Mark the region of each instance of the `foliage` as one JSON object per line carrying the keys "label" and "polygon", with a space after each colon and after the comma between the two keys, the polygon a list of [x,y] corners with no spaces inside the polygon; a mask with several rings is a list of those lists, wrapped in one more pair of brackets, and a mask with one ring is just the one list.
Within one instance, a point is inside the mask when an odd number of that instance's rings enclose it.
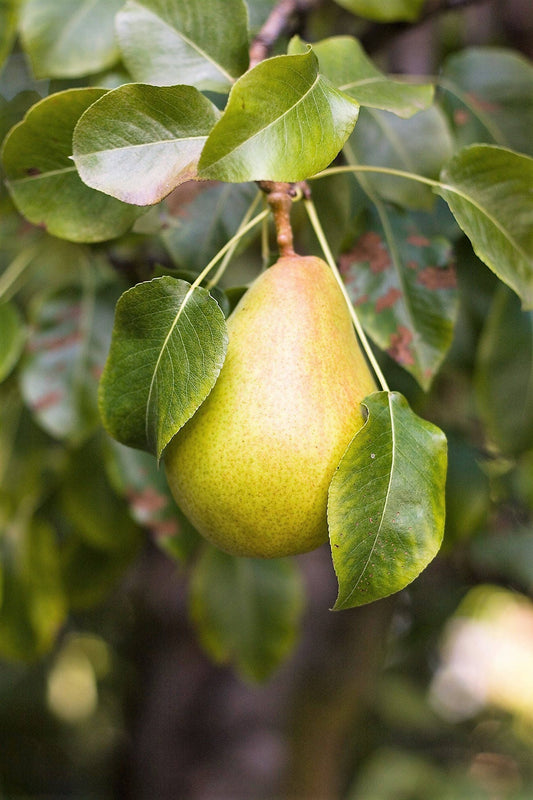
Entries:
{"label": "foliage", "polygon": [[[189,612],[200,643],[216,662],[230,662],[246,680],[265,680],[289,656],[300,629],[304,604],[298,561],[235,559],[203,543],[171,499],[159,462],[167,445],[208,396],[224,363],[227,341],[225,319],[243,289],[276,255],[276,230],[254,182],[295,183],[292,219],[296,250],[323,257],[339,271],[360,337],[382,386],[365,401],[368,419],[347,450],[330,485],[328,509],[332,566],[339,585],[335,609],[349,609],[403,590],[428,566],[444,541],[444,560],[454,553],[531,591],[530,573],[520,562],[531,537],[533,457],[533,149],[533,65],[510,48],[467,47],[444,58],[437,79],[387,75],[354,35],[341,35],[333,20],[415,21],[423,11],[420,0],[339,0],[336,12],[309,8],[298,36],[277,38],[275,53],[249,66],[250,46],[274,4],[257,0],[212,0],[113,2],[6,0],[0,4],[0,118],[2,183],[0,199],[0,656],[30,662],[51,652],[78,613],[100,608],[151,541],[190,578]],[[514,501],[520,505],[520,526],[505,511]],[[397,751],[392,759],[401,773],[407,760]],[[506,557],[494,556],[502,539]],[[429,769],[427,786],[440,777]]]}

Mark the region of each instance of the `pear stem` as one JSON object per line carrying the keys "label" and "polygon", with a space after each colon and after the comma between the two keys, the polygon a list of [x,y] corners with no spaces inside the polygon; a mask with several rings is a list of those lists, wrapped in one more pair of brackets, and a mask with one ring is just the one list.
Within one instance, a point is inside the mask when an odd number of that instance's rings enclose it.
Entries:
{"label": "pear stem", "polygon": [[386,380],[371,348],[369,342],[349,296],[332,254],[312,200],[308,197],[304,197],[304,204],[312,226],[319,242],[326,260],[332,271],[342,292],[359,339],[379,383],[383,390],[389,392],[390,390]]}
{"label": "pear stem", "polygon": [[281,256],[291,256],[295,254],[293,243],[293,234],[290,219],[290,213],[293,200],[296,192],[293,184],[288,183],[265,181],[260,181],[259,186],[264,191],[274,219],[278,247]]}

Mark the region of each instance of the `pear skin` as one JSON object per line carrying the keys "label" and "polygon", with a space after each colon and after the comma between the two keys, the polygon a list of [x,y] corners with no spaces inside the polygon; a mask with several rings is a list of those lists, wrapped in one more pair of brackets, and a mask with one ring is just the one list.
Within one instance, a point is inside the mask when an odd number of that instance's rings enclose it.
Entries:
{"label": "pear skin", "polygon": [[377,389],[356,338],[346,302],[328,265],[317,257],[284,256],[256,279],[228,319],[229,343],[226,358],[218,380],[206,400],[172,440],[165,453],[165,467],[170,488],[179,506],[206,539],[232,555],[272,558],[306,552],[323,544],[328,539],[326,512],[328,488],[343,453],[363,422],[361,400]]}

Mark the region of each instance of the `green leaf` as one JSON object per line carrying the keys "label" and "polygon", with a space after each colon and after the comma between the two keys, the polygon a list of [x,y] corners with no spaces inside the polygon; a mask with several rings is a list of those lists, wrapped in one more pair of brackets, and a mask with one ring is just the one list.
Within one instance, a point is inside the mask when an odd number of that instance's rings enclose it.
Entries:
{"label": "green leaf", "polygon": [[[236,232],[257,192],[257,187],[251,183],[237,184],[208,184],[198,181],[193,188],[195,193],[192,199],[177,206],[172,205],[171,212],[165,220],[166,226],[161,235],[166,248],[175,264],[182,269],[200,272]],[[259,227],[244,237],[244,242],[250,242],[253,237],[259,235]]]}
{"label": "green leaf", "polygon": [[140,541],[140,529],[127,513],[125,501],[112,490],[103,465],[104,457],[100,437],[92,438],[80,448],[72,451],[59,492],[59,505],[62,513],[72,527],[76,536],[81,538],[91,547],[111,552],[116,551],[129,552],[131,558],[137,552]]}
{"label": "green leaf", "polygon": [[453,124],[455,137],[460,146],[484,142],[504,146],[533,156],[533,139],[531,135],[533,128],[533,65],[523,56],[513,51],[494,47],[466,48],[447,59],[440,74],[439,83],[443,91],[442,104]]}
{"label": "green leaf", "polygon": [[446,523],[444,545],[448,550],[458,543],[470,538],[478,531],[485,529],[489,515],[491,495],[490,481],[484,467],[481,453],[475,449],[463,437],[448,434],[448,467],[446,487]]}
{"label": "green leaf", "polygon": [[126,65],[136,80],[157,85],[188,84],[202,90],[227,92],[232,82],[248,68],[248,47],[247,10],[242,0],[189,0],[185,3],[162,0],[128,0],[116,18],[117,35]]}
{"label": "green leaf", "polygon": [[[358,187],[349,173],[334,173],[323,176],[312,185],[312,197],[319,220],[335,260],[353,237],[355,218],[363,205],[360,201],[365,199],[357,195]],[[296,251],[321,257],[323,254],[317,242],[316,234],[309,222],[309,218],[303,203],[294,203],[291,212],[291,223],[294,231]]]}
{"label": "green leaf", "polygon": [[[453,155],[453,144],[446,117],[438,107],[434,106],[408,119],[401,119],[397,115],[375,109],[362,109],[357,126],[350,138],[346,150],[348,160],[359,164],[398,169],[430,178],[437,178],[441,169]],[[364,175],[365,185],[369,186],[385,199],[402,206],[414,209],[430,210],[435,202],[432,189],[416,181],[391,176],[368,173]]]}
{"label": "green leaf", "polygon": [[104,89],[85,88],[68,90],[45,98],[30,109],[22,122],[14,127],[5,140],[2,153],[3,164],[7,179],[7,185],[17,208],[30,222],[46,229],[54,236],[77,242],[95,242],[117,237],[126,231],[140,213],[139,209],[127,205],[87,187],[81,180],[71,159],[73,130],[80,116],[88,107],[105,93]]}
{"label": "green leaf", "polygon": [[104,425],[111,436],[126,445],[151,452],[159,458],[166,445],[206,398],[217,378],[225,357],[227,337],[224,315],[215,301],[203,287],[192,290],[187,282],[169,277],[162,277],[137,285],[123,294],[117,305],[111,348],[100,386],[100,409]]}
{"label": "green leaf", "polygon": [[15,306],[10,303],[0,303],[0,381],[3,381],[9,374],[17,362],[22,351],[24,343],[25,335],[23,324],[20,314]]}
{"label": "green leaf", "polygon": [[114,489],[127,500],[131,516],[136,522],[149,530],[157,544],[168,554],[180,561],[185,561],[194,550],[198,542],[199,536],[185,517],[176,506],[168,487],[164,470],[159,469],[156,461],[152,455],[141,451],[132,449],[110,439],[106,451],[105,463],[107,472]]}
{"label": "green leaf", "polygon": [[476,567],[485,577],[487,573],[499,579],[503,579],[517,583],[530,594],[533,590],[533,532],[529,529],[502,530],[497,533],[481,536],[474,539],[469,549],[469,553]]}
{"label": "green leaf", "polygon": [[74,131],[73,144],[73,158],[82,180],[89,186],[125,202],[140,205],[154,204],[171,192],[178,185],[196,177],[196,167],[204,144],[219,115],[217,109],[194,88],[189,86],[157,87],[140,84],[130,84],[116,89],[102,96],[81,117]]}
{"label": "green leaf", "polygon": [[16,515],[0,531],[0,562],[3,566],[3,593],[0,618],[0,653],[6,658],[17,660],[31,660],[41,656],[52,647],[61,626],[65,621],[67,610],[60,572],[58,550],[55,534],[48,524],[38,519],[29,520]]}
{"label": "green leaf", "polygon": [[97,395],[98,379],[104,365],[112,330],[114,306],[118,292],[115,287],[97,291],[89,280],[85,286],[65,288],[47,293],[31,311],[29,320],[31,325],[26,354],[21,365],[20,373],[21,387],[24,399],[39,424],[52,436],[77,444],[83,441],[95,430],[99,422]]}
{"label": "green leaf", "polygon": [[328,517],[333,562],[339,585],[335,610],[361,605],[397,592],[414,580],[438,552],[444,531],[444,500],[447,463],[445,436],[438,428],[414,414],[403,397],[397,393],[378,392],[365,399],[369,414],[367,421],[351,442],[334,476],[329,490]]}
{"label": "green leaf", "polygon": [[423,389],[428,389],[451,344],[458,307],[458,297],[451,245],[444,237],[430,233],[431,221],[430,215],[420,215],[416,218],[389,207],[384,206],[373,211],[362,234],[358,238],[352,248],[340,256],[340,270],[357,313],[366,331],[377,344],[414,376]]}
{"label": "green leaf", "polygon": [[362,17],[380,22],[388,22],[404,20],[407,21],[415,21],[418,17],[424,4],[424,0],[386,0],[386,3],[381,0],[336,0],[337,4],[357,15]]}
{"label": "green leaf", "polygon": [[234,182],[241,182],[253,180],[294,181],[303,180],[324,168],[335,158],[355,125],[358,113],[358,105],[340,92],[318,73],[318,63],[313,51],[301,55],[278,56],[261,62],[237,81],[230,93],[226,110],[208,138],[200,160],[199,177]]}
{"label": "green leaf", "polygon": [[0,0],[0,70],[10,52],[16,36],[18,13],[18,9],[20,4],[20,0]]}
{"label": "green leaf", "polygon": [[302,586],[299,574],[291,561],[279,559],[270,560],[232,557],[212,547],[206,547],[198,560],[192,577],[191,594],[191,613],[201,643],[212,658],[219,663],[231,662],[245,679],[262,682],[277,668],[291,650],[296,640],[303,605]]}
{"label": "green leaf", "polygon": [[[24,407],[14,382],[10,381],[0,386],[0,527],[25,509],[28,515],[32,515],[34,506],[38,506],[48,496],[59,480],[64,466],[64,451],[37,426]],[[6,516],[2,520],[2,512],[7,509]],[[2,502],[6,503],[5,509],[2,509]]]}
{"label": "green leaf", "polygon": [[[433,100],[434,88],[431,84],[417,85],[389,78],[379,71],[367,56],[358,40],[349,36],[335,36],[313,44],[313,50],[318,59],[321,73],[332,82],[335,87],[351,97],[361,105],[382,109],[407,118],[430,106]],[[307,51],[307,45],[298,37],[294,37],[289,44],[289,53],[301,53]]]}
{"label": "green leaf", "polygon": [[21,33],[23,46],[30,59],[34,73],[38,78],[51,77],[61,78],[82,76],[108,68],[119,59],[119,51],[115,40],[114,25],[115,14],[122,7],[122,0],[29,0],[22,6]]}
{"label": "green leaf", "polygon": [[507,455],[515,455],[533,447],[533,311],[522,311],[517,296],[503,285],[496,294],[480,340],[475,373],[476,396],[480,413],[490,442]]}
{"label": "green leaf", "polygon": [[447,202],[458,223],[470,240],[478,257],[491,268],[498,277],[516,291],[526,309],[533,308],[533,194],[531,190],[533,183],[533,159],[503,148],[486,145],[473,145],[460,151],[441,173],[442,186],[437,190]]}
{"label": "green leaf", "polygon": [[116,586],[136,555],[137,549],[130,547],[108,550],[92,546],[83,538],[77,535],[74,530],[69,530],[60,550],[60,565],[63,584],[69,605],[75,610],[84,610],[103,602]]}

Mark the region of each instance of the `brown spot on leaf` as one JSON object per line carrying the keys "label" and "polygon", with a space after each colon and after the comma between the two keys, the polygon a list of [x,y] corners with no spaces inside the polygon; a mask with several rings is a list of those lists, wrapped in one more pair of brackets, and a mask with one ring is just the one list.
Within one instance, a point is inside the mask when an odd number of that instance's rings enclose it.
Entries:
{"label": "brown spot on leaf", "polygon": [[414,358],[410,348],[411,342],[413,338],[412,332],[404,326],[400,325],[396,333],[392,334],[390,338],[390,345],[387,351],[390,356],[399,363],[405,365],[414,365]]}
{"label": "brown spot on leaf", "polygon": [[363,294],[355,300],[354,305],[357,306],[367,303],[369,301],[369,297],[368,294]]}
{"label": "brown spot on leaf", "polygon": [[39,168],[35,167],[31,167],[26,170],[27,175],[30,176],[37,176],[41,174],[42,174],[42,172]]}
{"label": "brown spot on leaf", "polygon": [[395,304],[398,299],[402,297],[402,293],[398,288],[390,287],[386,294],[376,300],[375,309],[378,314],[385,309],[391,307]]}
{"label": "brown spot on leaf", "polygon": [[469,120],[471,116],[467,110],[463,109],[455,109],[453,116],[454,122],[459,128],[466,124]]}
{"label": "brown spot on leaf", "polygon": [[419,247],[425,247],[430,246],[431,242],[428,238],[418,234],[413,234],[408,237],[407,242],[412,245]]}
{"label": "brown spot on leaf", "polygon": [[43,395],[35,400],[32,404],[33,410],[38,412],[39,411],[47,410],[60,402],[63,396],[62,392],[58,390],[53,390]]}
{"label": "brown spot on leaf", "polygon": [[407,267],[414,270],[418,270],[419,265],[417,261],[413,260],[409,260],[406,264]]}
{"label": "brown spot on leaf", "polygon": [[382,239],[379,234],[373,231],[368,231],[361,236],[352,249],[340,258],[341,271],[348,271],[353,262],[368,262],[372,272],[379,273],[387,270],[391,263],[388,251]]}
{"label": "brown spot on leaf", "polygon": [[480,97],[473,93],[468,93],[466,96],[470,104],[475,107],[485,112],[494,113],[502,110],[500,105],[486,100]]}
{"label": "brown spot on leaf", "polygon": [[429,289],[432,290],[455,288],[457,284],[456,280],[455,269],[451,266],[442,268],[434,266],[430,266],[420,271],[417,277],[417,281]]}
{"label": "brown spot on leaf", "polygon": [[150,527],[154,536],[163,538],[164,537],[175,536],[179,534],[180,529],[176,519],[167,519],[151,525]]}
{"label": "brown spot on leaf", "polygon": [[83,339],[83,335],[81,331],[75,331],[70,334],[63,336],[47,338],[43,337],[30,340],[28,346],[29,352],[50,351],[62,349],[78,343]]}
{"label": "brown spot on leaf", "polygon": [[150,487],[148,487],[139,492],[129,492],[128,499],[135,511],[141,519],[149,519],[152,515],[165,507],[168,501],[165,495]]}
{"label": "brown spot on leaf", "polygon": [[55,318],[58,322],[70,320],[76,320],[81,317],[82,309],[81,303],[74,303],[74,304],[61,308],[55,316]]}
{"label": "brown spot on leaf", "polygon": [[165,203],[169,211],[172,216],[178,216],[186,219],[190,217],[191,213],[188,207],[196,198],[199,194],[216,185],[213,181],[201,181],[192,180],[184,182],[168,195],[165,199]]}

